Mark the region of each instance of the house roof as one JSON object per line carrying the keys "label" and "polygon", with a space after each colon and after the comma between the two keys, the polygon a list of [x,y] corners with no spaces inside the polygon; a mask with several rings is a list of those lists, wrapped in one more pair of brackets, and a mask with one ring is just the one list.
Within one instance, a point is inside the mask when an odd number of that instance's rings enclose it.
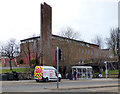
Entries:
{"label": "house roof", "polygon": [[[92,45],[99,47],[99,45],[95,44],[82,41],[73,39],[71,39],[64,37],[56,35],[52,35],[52,37],[54,37],[64,39],[74,41],[80,43],[82,43]],[[19,40],[22,42],[29,40],[36,39],[36,38],[40,38],[40,36],[35,36],[37,37],[26,38],[28,39]]]}

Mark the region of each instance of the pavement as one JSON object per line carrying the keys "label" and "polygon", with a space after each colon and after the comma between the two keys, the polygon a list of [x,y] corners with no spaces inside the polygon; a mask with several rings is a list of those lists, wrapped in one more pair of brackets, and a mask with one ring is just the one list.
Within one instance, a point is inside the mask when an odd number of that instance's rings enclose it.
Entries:
{"label": "pavement", "polygon": [[[55,89],[64,90],[77,89],[85,89],[94,88],[98,88],[111,87],[116,87],[120,86],[119,84],[110,84],[108,85],[95,85],[81,86],[80,84],[79,88],[77,85],[77,87],[73,86],[67,87],[69,86],[65,87],[53,88],[47,88],[45,89],[57,90]],[[105,80],[110,81],[118,81],[118,79],[104,78],[100,79],[91,79],[87,80],[89,79],[75,80],[69,80],[63,79],[62,82],[73,82],[71,81],[75,82],[80,81],[78,82],[83,82],[84,81],[86,82],[95,81],[93,82],[98,81],[96,82],[101,81],[99,82],[103,81],[107,81]]]}

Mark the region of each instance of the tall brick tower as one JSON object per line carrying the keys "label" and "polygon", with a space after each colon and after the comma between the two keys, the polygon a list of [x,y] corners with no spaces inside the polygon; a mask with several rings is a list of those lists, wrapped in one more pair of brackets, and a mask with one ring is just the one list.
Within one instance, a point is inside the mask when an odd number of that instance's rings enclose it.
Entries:
{"label": "tall brick tower", "polygon": [[40,35],[41,33],[40,38],[40,65],[51,65],[52,61],[51,56],[51,41],[52,27],[52,9],[49,5],[44,2],[44,4],[41,4],[41,28]]}

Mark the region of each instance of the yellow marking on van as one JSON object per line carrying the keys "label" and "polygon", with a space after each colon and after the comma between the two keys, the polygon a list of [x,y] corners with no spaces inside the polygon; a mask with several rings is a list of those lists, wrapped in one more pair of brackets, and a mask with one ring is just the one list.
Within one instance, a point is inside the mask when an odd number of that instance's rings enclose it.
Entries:
{"label": "yellow marking on van", "polygon": [[42,79],[43,69],[43,67],[41,66],[36,66],[35,68],[34,77],[36,77],[38,79]]}

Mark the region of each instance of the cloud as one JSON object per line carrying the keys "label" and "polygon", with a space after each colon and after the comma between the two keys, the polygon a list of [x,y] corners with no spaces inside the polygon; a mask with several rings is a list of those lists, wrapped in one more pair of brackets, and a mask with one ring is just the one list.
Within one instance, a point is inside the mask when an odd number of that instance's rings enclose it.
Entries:
{"label": "cloud", "polygon": [[72,27],[75,31],[79,31],[83,40],[88,41],[90,42],[93,37],[97,34],[99,34],[105,38],[106,37],[109,35],[109,31],[111,27],[116,27],[117,25],[117,18],[118,14],[117,13],[117,4],[118,0],[93,0],[1,0],[0,3],[0,13],[3,15],[0,15],[0,27],[1,25],[0,31],[2,36],[0,37],[0,41],[4,41],[11,38],[16,38],[17,40],[21,40],[30,36],[31,35],[40,33],[40,4],[43,2],[45,2],[49,4],[52,8],[52,30],[53,34],[57,34],[61,29],[62,28],[68,26]]}

